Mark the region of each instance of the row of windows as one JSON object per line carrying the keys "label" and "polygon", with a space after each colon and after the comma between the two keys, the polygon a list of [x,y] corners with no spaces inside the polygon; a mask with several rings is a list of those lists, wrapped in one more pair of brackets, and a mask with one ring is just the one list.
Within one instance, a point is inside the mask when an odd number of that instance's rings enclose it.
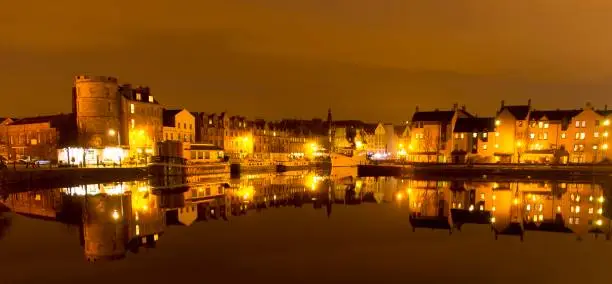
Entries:
{"label": "row of windows", "polygon": [[[181,127],[181,123],[179,122],[176,123],[176,128],[180,129]],[[187,129],[187,124],[187,123],[182,123],[183,129]],[[188,123],[189,127],[189,130],[192,130],[193,129],[193,125],[190,123],[189,125]]]}
{"label": "row of windows", "polygon": [[166,140],[175,140],[175,136],[176,137],[176,141],[193,142],[193,137],[189,134],[185,134],[183,135],[179,134],[175,135],[175,133],[165,133],[164,138]]}

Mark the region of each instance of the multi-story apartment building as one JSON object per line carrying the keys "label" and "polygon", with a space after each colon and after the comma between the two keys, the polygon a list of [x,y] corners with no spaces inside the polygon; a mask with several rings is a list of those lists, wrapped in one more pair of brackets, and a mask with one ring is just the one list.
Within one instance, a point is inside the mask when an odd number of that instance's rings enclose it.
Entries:
{"label": "multi-story apartment building", "polygon": [[458,118],[467,117],[472,117],[472,115],[466,111],[465,107],[459,109],[456,103],[452,110],[444,111],[437,110],[431,111],[419,111],[418,106],[412,118],[410,133],[411,137],[409,147],[408,160],[416,162],[450,162],[453,143],[453,137],[452,135],[455,124]]}
{"label": "multi-story apartment building", "polygon": [[467,161],[472,162],[492,162],[495,150],[499,148],[499,144],[494,143],[495,127],[495,118],[462,117],[457,119],[453,131],[453,138],[452,163],[463,163]]}
{"label": "multi-story apartment building", "polygon": [[179,109],[175,110],[163,110],[163,140],[169,140],[193,143],[196,137],[195,116],[186,109]]}
{"label": "multi-story apartment building", "polygon": [[224,150],[226,154],[233,158],[243,158],[253,153],[253,135],[251,130],[245,117],[237,116],[229,116],[224,112],[218,115],[217,114],[197,113],[196,123],[197,127],[196,132],[197,143],[203,143],[212,144]]}
{"label": "multi-story apartment building", "polygon": [[497,161],[506,163],[519,161],[521,153],[525,148],[527,129],[528,129],[531,109],[531,101],[530,99],[526,105],[505,105],[504,101],[501,102],[501,106],[495,118],[495,123],[496,131],[492,139],[497,146],[494,154],[496,162]]}

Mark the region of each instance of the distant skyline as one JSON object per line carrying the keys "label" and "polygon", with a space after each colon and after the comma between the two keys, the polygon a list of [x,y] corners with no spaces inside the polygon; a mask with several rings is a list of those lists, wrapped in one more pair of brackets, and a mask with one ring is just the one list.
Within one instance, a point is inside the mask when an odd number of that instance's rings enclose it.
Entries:
{"label": "distant skyline", "polygon": [[168,108],[186,108],[193,111],[221,112],[265,119],[326,117],[328,107],[332,108],[335,119],[356,119],[398,123],[409,119],[418,104],[421,110],[451,108],[454,102],[481,116],[493,115],[502,99],[508,104],[525,104],[530,97],[536,109],[579,108],[589,101],[599,109],[612,100],[612,37],[609,32],[612,22],[612,1],[528,0],[502,0],[490,1],[468,0],[445,1],[389,0],[292,0],[171,1],[151,0],[88,2],[71,0],[48,2],[14,1],[4,4],[0,12],[0,116],[31,116],[71,111],[71,89],[74,75],[85,74],[115,76],[125,83],[150,86],[155,97]]}

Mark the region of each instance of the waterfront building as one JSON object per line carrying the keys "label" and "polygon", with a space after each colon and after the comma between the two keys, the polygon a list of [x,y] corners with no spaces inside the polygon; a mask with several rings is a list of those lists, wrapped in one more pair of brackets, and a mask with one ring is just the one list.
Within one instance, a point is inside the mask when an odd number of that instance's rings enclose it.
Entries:
{"label": "waterfront building", "polygon": [[465,117],[472,117],[472,115],[466,111],[465,107],[459,109],[456,103],[451,110],[441,111],[437,109],[433,111],[421,111],[417,108],[412,118],[410,132],[411,137],[409,147],[408,160],[415,162],[436,162],[443,163],[451,161],[451,154],[453,146],[453,129],[458,118]]}
{"label": "waterfront building", "polygon": [[187,143],[191,143],[195,142],[195,116],[191,113],[185,109],[181,109],[169,110],[163,109],[163,140],[166,141],[168,140],[185,142]]}
{"label": "waterfront building", "polygon": [[495,129],[494,118],[464,117],[457,119],[453,131],[453,138],[452,163],[463,163],[467,162],[476,163],[482,163],[493,162],[494,151],[500,147],[493,138],[495,134]]}
{"label": "waterfront building", "polygon": [[572,117],[566,132],[562,133],[563,137],[563,144],[569,153],[569,160],[573,163],[595,163],[612,158],[611,154],[608,150],[609,145],[610,125],[610,121],[612,117],[612,111],[607,110],[607,106],[602,110],[596,110],[589,102],[579,113]]}
{"label": "waterfront building", "polygon": [[73,143],[75,138],[74,125],[74,116],[70,114],[60,114],[58,115],[43,116],[13,119],[5,119],[0,126],[2,144],[4,144],[4,154],[0,154],[9,160],[45,160],[57,162],[57,149],[64,146]]}
{"label": "waterfront building", "polygon": [[528,101],[527,105],[505,105],[505,101],[502,100],[500,108],[497,113],[495,119],[496,132],[494,138],[492,139],[497,146],[495,153],[496,161],[507,163],[520,161],[521,154],[526,148],[526,144],[527,132],[529,124],[531,110],[531,100]]}
{"label": "waterfront building", "polygon": [[76,127],[78,135],[77,143],[59,151],[59,160],[67,163],[95,165],[101,162],[124,163],[135,163],[144,162],[152,155],[155,142],[162,141],[162,107],[153,96],[148,87],[133,87],[128,84],[120,85],[115,77],[93,76],[76,76],[73,91],[73,112],[76,118]]}
{"label": "waterfront building", "polygon": [[246,118],[241,116],[230,116],[224,112],[219,114],[198,113],[195,124],[198,126],[196,130],[196,141],[199,143],[213,144],[220,148],[224,149],[225,153],[231,157],[239,159],[244,158],[253,153],[253,135],[251,130],[248,126]]}

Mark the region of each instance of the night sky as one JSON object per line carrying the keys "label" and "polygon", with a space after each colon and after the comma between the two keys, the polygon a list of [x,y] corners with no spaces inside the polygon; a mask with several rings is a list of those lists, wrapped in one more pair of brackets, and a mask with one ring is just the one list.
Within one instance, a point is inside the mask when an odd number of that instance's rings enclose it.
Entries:
{"label": "night sky", "polygon": [[228,111],[235,114],[272,119],[325,117],[327,108],[331,106],[336,118],[397,122],[409,119],[416,105],[426,108],[450,108],[455,101],[482,115],[492,115],[502,98],[508,103],[522,103],[531,97],[535,106],[541,108],[580,108],[588,101],[602,107],[612,90],[612,1],[526,0],[479,1],[475,0],[376,0],[253,0],[209,1],[165,0],[97,1],[58,0],[54,1],[3,1],[0,15],[0,116],[24,116],[71,111],[70,96],[73,76],[81,73],[117,76],[124,82],[150,86],[158,100],[169,107],[185,107],[193,111]]}

